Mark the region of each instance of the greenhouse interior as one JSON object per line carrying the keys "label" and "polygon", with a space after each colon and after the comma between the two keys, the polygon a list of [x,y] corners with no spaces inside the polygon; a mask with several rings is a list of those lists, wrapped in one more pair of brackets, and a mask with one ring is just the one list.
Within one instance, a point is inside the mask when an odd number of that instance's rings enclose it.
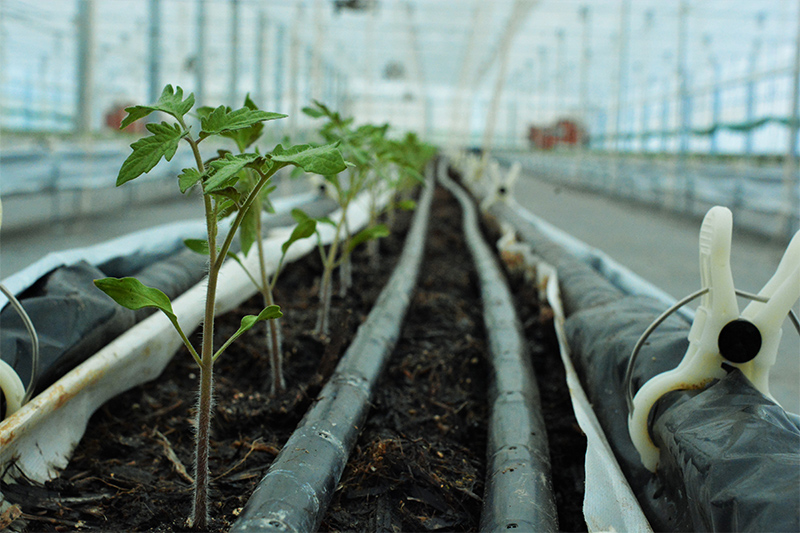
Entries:
{"label": "greenhouse interior", "polygon": [[1,0],[0,13],[0,531],[799,531],[800,513],[800,0]]}

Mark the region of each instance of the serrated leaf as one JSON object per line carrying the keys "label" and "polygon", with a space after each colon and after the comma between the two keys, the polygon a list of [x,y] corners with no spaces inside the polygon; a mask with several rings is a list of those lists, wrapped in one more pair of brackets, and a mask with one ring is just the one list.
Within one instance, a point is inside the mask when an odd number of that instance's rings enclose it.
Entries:
{"label": "serrated leaf", "polygon": [[219,200],[224,199],[222,198],[228,199],[234,203],[238,207],[240,206],[242,194],[233,186],[226,187],[217,189],[209,194],[215,195]]}
{"label": "serrated leaf", "polygon": [[179,186],[182,193],[184,193],[201,179],[201,174],[197,169],[191,168],[186,168],[182,170],[182,173],[178,176]]}
{"label": "serrated leaf", "polygon": [[169,162],[177,150],[180,141],[188,132],[183,130],[178,124],[172,125],[163,122],[159,124],[147,124],[147,128],[153,135],[138,140],[131,145],[133,151],[123,163],[118,175],[116,185],[119,186],[148,172],[158,164],[163,156]]}
{"label": "serrated leaf", "polygon": [[202,130],[199,135],[201,139],[214,134],[246,128],[263,121],[285,118],[288,115],[263,111],[246,107],[233,111],[229,110],[226,106],[219,106],[206,117],[201,120],[201,124]]}
{"label": "serrated leaf", "polygon": [[196,115],[201,119],[206,117],[211,114],[214,110],[214,108],[210,106],[200,106],[202,107],[198,107],[195,111]]}
{"label": "serrated leaf", "polygon": [[282,244],[282,254],[286,254],[290,246],[296,241],[307,238],[315,234],[316,228],[316,221],[312,219],[307,219],[297,224],[293,230],[288,240]]}
{"label": "serrated leaf", "polygon": [[158,289],[144,285],[137,278],[127,277],[125,278],[108,278],[93,280],[96,286],[120,305],[128,309],[135,310],[146,308],[156,308],[162,311],[172,320],[176,318],[169,299],[163,292]]}
{"label": "serrated leaf", "polygon": [[249,153],[237,155],[227,154],[224,158],[213,161],[209,163],[209,177],[204,184],[204,193],[211,193],[232,186],[236,183],[236,174],[249,165],[259,159],[258,154]]}
{"label": "serrated leaf", "polygon": [[227,131],[220,134],[222,137],[232,139],[241,153],[245,150],[260,138],[262,132],[264,127],[263,123],[259,122],[249,127],[240,129],[233,131]]}
{"label": "serrated leaf", "polygon": [[225,218],[236,212],[238,209],[238,205],[230,199],[226,198],[223,198],[217,202],[217,215],[220,220]]}
{"label": "serrated leaf", "polygon": [[350,252],[359,245],[367,241],[388,236],[390,233],[387,227],[383,223],[375,226],[366,228],[353,237],[348,244],[347,248],[347,252]]}
{"label": "serrated leaf", "polygon": [[243,218],[239,230],[239,236],[242,253],[246,256],[254,243],[260,238],[259,231],[259,227],[260,209],[254,204],[248,209]]}
{"label": "serrated leaf", "polygon": [[299,167],[308,172],[324,175],[333,175],[345,170],[346,166],[343,159],[340,151],[335,144],[331,144],[318,147],[312,147],[309,145],[298,145],[284,150],[279,144],[270,158],[274,161],[291,164]]}
{"label": "serrated leaf", "polygon": [[183,89],[177,86],[174,91],[171,85],[167,85],[163,90],[161,95],[155,105],[151,106],[135,106],[124,109],[128,112],[128,116],[121,122],[120,129],[123,129],[135,121],[145,117],[155,111],[161,111],[180,119],[191,109],[194,104],[194,96],[191,92],[185,100],[183,98]]}

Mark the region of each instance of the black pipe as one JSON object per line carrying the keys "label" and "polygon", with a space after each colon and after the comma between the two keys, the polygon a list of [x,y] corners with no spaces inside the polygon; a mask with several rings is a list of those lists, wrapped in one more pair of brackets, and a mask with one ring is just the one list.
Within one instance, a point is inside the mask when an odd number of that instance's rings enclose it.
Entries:
{"label": "black pipe", "polygon": [[415,287],[422,260],[434,185],[429,182],[422,195],[398,264],[366,320],[359,328],[356,337],[343,356],[334,374],[321,391],[317,400],[291,436],[250,498],[231,532],[309,532],[317,529],[329,504],[346,463],[366,418],[373,389],[399,337],[401,326]]}
{"label": "black pipe", "polygon": [[548,442],[538,389],[527,346],[508,285],[492,250],[485,242],[480,232],[476,210],[472,200],[467,193],[440,171],[439,180],[460,202],[463,212],[463,224],[466,240],[476,265],[480,281],[484,319],[493,370],[493,376],[489,399],[491,413],[488,432],[487,453],[487,477],[480,531],[558,531],[557,510],[553,493]]}

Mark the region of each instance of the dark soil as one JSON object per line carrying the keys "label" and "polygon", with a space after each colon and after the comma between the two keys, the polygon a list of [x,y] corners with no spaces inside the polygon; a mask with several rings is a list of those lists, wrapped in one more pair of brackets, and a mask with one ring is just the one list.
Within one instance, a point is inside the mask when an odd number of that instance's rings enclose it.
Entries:
{"label": "dark soil", "polygon": [[[456,201],[439,188],[434,201],[425,260],[398,346],[376,391],[371,412],[320,530],[325,531],[477,531],[484,483],[488,377],[481,306],[474,267],[461,235],[461,215]],[[130,391],[109,402],[92,417],[86,433],[63,475],[43,487],[24,483],[2,487],[3,494],[20,505],[29,531],[183,531],[191,509],[192,434],[196,379],[194,362],[187,353],[178,353],[159,380]],[[212,442],[212,531],[228,531],[248,498],[330,374],[391,273],[402,246],[403,228],[399,226],[392,236],[381,241],[381,263],[378,272],[369,270],[363,250],[353,260],[356,286],[343,301],[334,299],[333,331],[338,333],[323,342],[311,336],[317,309],[316,286],[308,281],[318,278],[322,268],[315,253],[286,269],[275,299],[282,306],[288,392],[276,399],[269,397],[269,370],[261,331],[250,331],[232,346],[216,367],[216,403]],[[587,529],[581,513],[585,443],[574,419],[547,310],[540,311],[535,295],[514,284],[538,375],[549,436],[561,529],[568,531]],[[221,340],[238,328],[239,317],[260,311],[260,298],[256,296],[230,315],[218,318],[217,327]]]}

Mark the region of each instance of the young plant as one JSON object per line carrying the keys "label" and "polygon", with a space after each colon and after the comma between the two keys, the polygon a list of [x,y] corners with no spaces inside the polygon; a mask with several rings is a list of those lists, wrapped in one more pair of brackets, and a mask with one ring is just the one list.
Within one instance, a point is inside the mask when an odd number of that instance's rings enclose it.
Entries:
{"label": "young plant", "polygon": [[[191,523],[198,530],[206,529],[208,521],[208,467],[209,439],[213,393],[213,364],[234,340],[257,323],[281,317],[278,305],[268,305],[257,315],[249,315],[242,318],[240,328],[218,348],[214,349],[214,313],[219,272],[229,252],[234,236],[254,207],[272,178],[280,169],[290,165],[303,168],[307,172],[334,175],[346,168],[340,151],[334,146],[313,147],[307,144],[285,148],[279,145],[269,154],[256,153],[226,154],[206,165],[200,151],[200,144],[210,138],[232,136],[266,121],[284,118],[282,114],[266,112],[246,107],[236,110],[222,106],[200,113],[200,130],[195,135],[186,123],[186,116],[194,105],[194,96],[190,93],[184,100],[182,88],[167,85],[155,105],[127,107],[128,116],[122,121],[122,128],[157,111],[171,117],[172,121],[146,124],[146,128],[152,134],[131,144],[132,152],[122,165],[117,180],[117,187],[152,170],[163,159],[170,161],[184,139],[193,153],[196,167],[184,169],[178,177],[178,184],[182,193],[197,185],[202,191],[208,240],[199,245],[208,256],[208,270],[201,347],[197,352],[182,329],[168,297],[156,288],[146,286],[134,278],[108,278],[96,280],[95,285],[120,304],[130,309],[155,308],[165,313],[200,369],[196,431],[194,502]],[[218,235],[220,218],[229,213],[235,213],[226,236]],[[251,169],[258,179],[244,188],[239,182],[243,169]]]}
{"label": "young plant", "polygon": [[[239,263],[262,296],[265,308],[274,304],[274,289],[283,266],[284,260],[290,246],[298,240],[309,237],[315,233],[317,221],[311,220],[300,223],[295,227],[287,241],[283,243],[281,256],[273,273],[269,274],[263,245],[262,212],[275,213],[268,195],[276,188],[271,186],[264,188],[242,221],[239,232],[241,253],[246,257],[255,243],[259,265],[257,277],[250,272],[236,254],[230,253],[230,257]],[[265,324],[271,371],[271,395],[276,396],[285,390],[285,381],[283,373],[282,339],[280,317],[266,322]],[[221,134],[234,141],[241,155],[261,137],[263,130],[263,123],[259,122],[248,127]],[[239,179],[236,188],[241,192],[254,189],[260,177],[254,169],[244,168],[238,175]],[[253,111],[257,111],[258,107],[247,94],[243,106]],[[187,246],[200,252],[204,251],[203,243],[187,241]],[[208,116],[214,109],[205,107],[197,110],[201,116]]]}
{"label": "young plant", "polygon": [[335,191],[332,196],[336,198],[342,213],[339,220],[333,222],[334,230],[334,238],[323,258],[323,272],[320,288],[321,305],[314,333],[321,337],[328,336],[330,325],[330,312],[332,293],[332,274],[335,267],[340,267],[342,296],[350,284],[349,265],[351,251],[362,243],[388,235],[388,229],[383,225],[370,225],[351,238],[347,222],[346,213],[349,206],[359,193],[365,190],[373,166],[368,139],[387,127],[367,125],[352,130],[353,118],[344,118],[337,112],[331,110],[322,103],[314,102],[314,107],[306,107],[302,111],[313,118],[326,118],[327,122],[320,129],[320,133],[326,141],[338,144],[350,163],[350,170],[344,180],[335,175],[326,175],[325,178]]}

